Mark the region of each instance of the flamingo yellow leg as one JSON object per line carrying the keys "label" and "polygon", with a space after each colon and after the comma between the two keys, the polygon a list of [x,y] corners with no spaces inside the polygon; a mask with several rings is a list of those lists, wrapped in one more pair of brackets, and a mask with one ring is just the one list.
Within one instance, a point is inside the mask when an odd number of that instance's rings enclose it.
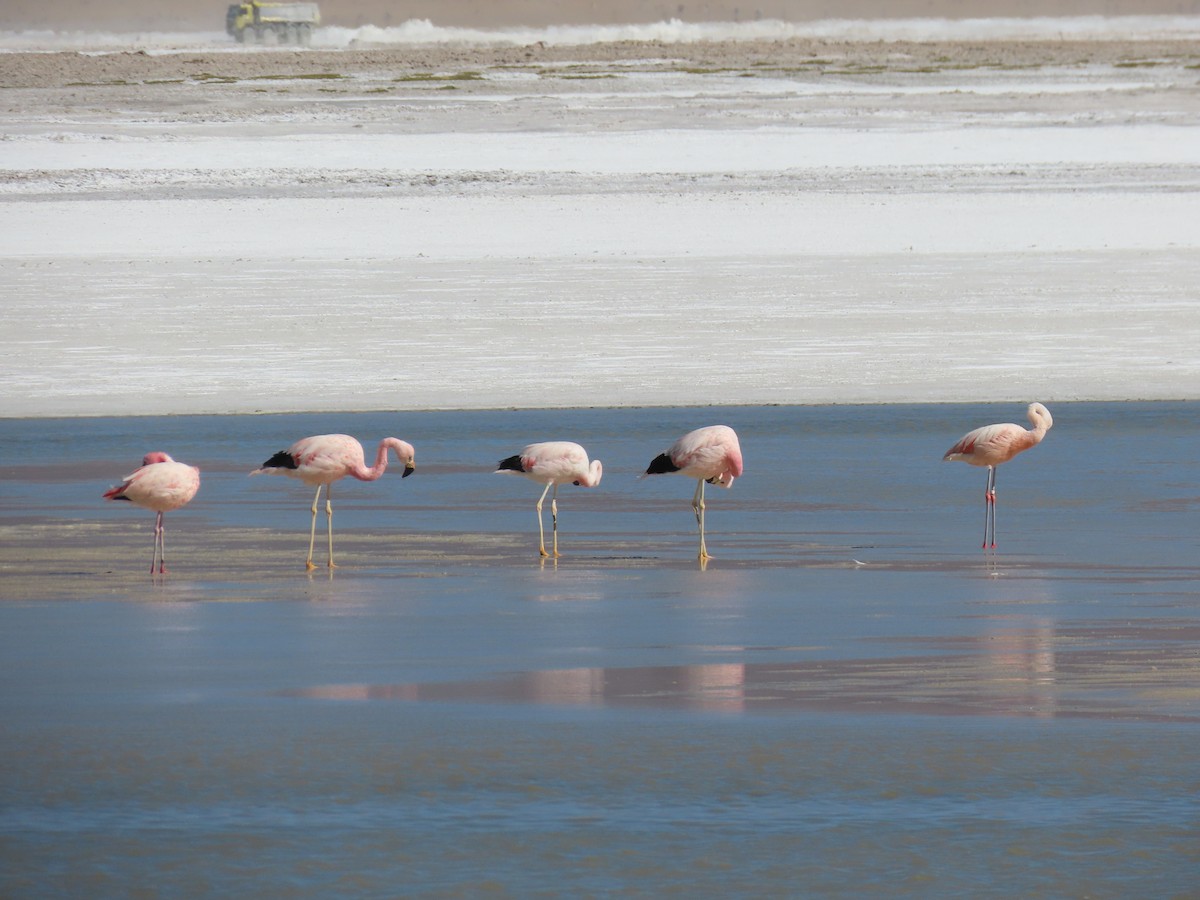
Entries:
{"label": "flamingo yellow leg", "polygon": [[705,480],[700,477],[693,499],[692,505],[696,516],[700,538],[699,553],[699,559],[704,562],[710,558],[706,548],[705,539],[704,510],[705,512],[704,489]]}
{"label": "flamingo yellow leg", "polygon": [[[549,555],[545,549],[543,517],[542,516],[544,498],[550,491],[552,485],[548,482],[536,505],[538,517],[539,533],[539,552],[541,557],[548,557]],[[552,500],[552,510],[554,505]]]}
{"label": "flamingo yellow leg", "polygon": [[558,558],[560,557],[557,540],[557,483],[555,483],[552,498],[551,508],[552,512],[552,541],[553,557]]}
{"label": "flamingo yellow leg", "polygon": [[316,568],[313,562],[313,555],[315,540],[315,526],[318,508],[318,503],[322,488],[319,484],[311,506],[312,522],[310,532],[310,544],[305,567],[309,570]]}
{"label": "flamingo yellow leg", "polygon": [[333,558],[333,533],[332,524],[333,514],[331,502],[331,484],[326,488],[326,511],[328,527],[328,569],[336,568]]}

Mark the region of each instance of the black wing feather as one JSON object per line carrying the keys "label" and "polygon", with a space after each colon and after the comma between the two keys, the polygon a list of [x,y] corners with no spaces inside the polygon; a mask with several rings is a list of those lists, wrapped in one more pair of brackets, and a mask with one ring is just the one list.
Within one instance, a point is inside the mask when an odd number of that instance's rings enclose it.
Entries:
{"label": "black wing feather", "polygon": [[297,464],[293,456],[287,451],[279,451],[263,464],[261,468],[297,469]]}
{"label": "black wing feather", "polygon": [[658,474],[671,473],[679,471],[679,467],[675,465],[667,453],[663,453],[652,460],[645,474]]}
{"label": "black wing feather", "polygon": [[525,470],[521,460],[521,455],[514,455],[502,460],[498,464],[497,471],[513,471],[523,473]]}

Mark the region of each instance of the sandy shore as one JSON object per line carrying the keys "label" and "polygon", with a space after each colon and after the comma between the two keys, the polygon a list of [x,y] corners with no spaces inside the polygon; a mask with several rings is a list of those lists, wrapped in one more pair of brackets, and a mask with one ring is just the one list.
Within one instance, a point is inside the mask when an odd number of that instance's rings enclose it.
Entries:
{"label": "sandy shore", "polygon": [[0,54],[6,140],[0,141],[0,275],[11,290],[0,382],[0,416],[546,406],[1190,398],[1199,397],[1200,220],[1193,214],[1200,185],[1200,51],[1194,41],[905,43],[796,40],[367,49]]}

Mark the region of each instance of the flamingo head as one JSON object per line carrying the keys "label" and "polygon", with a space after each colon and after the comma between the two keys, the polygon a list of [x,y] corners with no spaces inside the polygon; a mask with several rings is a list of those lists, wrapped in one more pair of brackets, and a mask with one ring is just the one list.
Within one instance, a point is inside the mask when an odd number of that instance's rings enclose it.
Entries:
{"label": "flamingo head", "polygon": [[1044,432],[1049,430],[1053,425],[1053,419],[1047,407],[1039,402],[1035,402],[1030,404],[1027,410],[1027,417],[1037,430]]}
{"label": "flamingo head", "polygon": [[735,480],[735,475],[729,471],[725,471],[711,478],[707,479],[707,483],[726,488],[730,488]]}
{"label": "flamingo head", "polygon": [[594,487],[600,484],[603,470],[600,460],[593,460],[590,465],[589,470],[586,476],[582,476],[573,482],[575,486]]}
{"label": "flamingo head", "polygon": [[404,468],[401,478],[405,478],[412,474],[415,470],[415,451],[412,445],[404,441],[396,439],[389,439],[388,442],[398,459],[403,464]]}

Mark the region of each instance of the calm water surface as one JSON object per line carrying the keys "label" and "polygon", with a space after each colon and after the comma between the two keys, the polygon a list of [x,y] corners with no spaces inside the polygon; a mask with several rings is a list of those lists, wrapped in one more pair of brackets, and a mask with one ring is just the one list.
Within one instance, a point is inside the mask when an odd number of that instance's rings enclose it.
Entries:
{"label": "calm water surface", "polygon": [[[1051,404],[1056,424],[1043,444],[1000,470],[999,553],[981,552],[983,472],[939,457],[969,427],[1024,419],[1022,403],[998,406],[524,411],[0,422],[0,527],[12,547],[34,535],[53,544],[34,565],[10,548],[0,573],[0,747],[0,894],[7,896],[576,896],[1196,896],[1200,863],[1200,491],[1195,470],[1200,404]],[[390,433],[417,445],[417,474],[335,487],[336,525],[345,549],[337,572],[303,572],[311,492],[288,479],[246,478],[247,472],[300,435],[344,430],[371,444]],[[739,429],[748,470],[731,491],[709,490],[709,567],[698,568],[689,481],[636,478],[652,457],[685,430],[717,421]],[[536,559],[535,484],[490,473],[495,461],[538,439],[577,439],[606,465],[601,487],[560,491],[562,561]],[[171,576],[148,578],[152,515],[98,497],[153,448],[202,467],[203,489],[189,508],[167,516]]]}

